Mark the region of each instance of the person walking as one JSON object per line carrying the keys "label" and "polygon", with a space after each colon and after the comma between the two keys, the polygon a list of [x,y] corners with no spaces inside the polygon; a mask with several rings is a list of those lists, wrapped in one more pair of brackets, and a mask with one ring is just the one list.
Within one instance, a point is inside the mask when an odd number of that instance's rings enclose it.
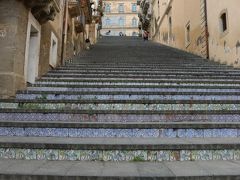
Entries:
{"label": "person walking", "polygon": [[148,31],[144,31],[143,36],[144,41],[148,41],[149,32]]}

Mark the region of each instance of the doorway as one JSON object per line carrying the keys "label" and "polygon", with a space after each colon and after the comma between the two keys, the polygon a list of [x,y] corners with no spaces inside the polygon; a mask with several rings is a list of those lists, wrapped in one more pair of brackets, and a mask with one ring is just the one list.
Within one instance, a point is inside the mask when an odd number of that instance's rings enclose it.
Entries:
{"label": "doorway", "polygon": [[38,76],[39,55],[40,49],[40,29],[41,27],[33,16],[30,13],[29,18],[28,27],[26,44],[25,61],[24,71],[25,75],[25,81],[32,84],[36,82],[35,81]]}
{"label": "doorway", "polygon": [[50,55],[49,60],[50,58],[49,65],[53,68],[55,68],[57,65],[57,58],[58,44],[58,40],[55,34],[52,32],[51,35],[51,44],[50,51]]}

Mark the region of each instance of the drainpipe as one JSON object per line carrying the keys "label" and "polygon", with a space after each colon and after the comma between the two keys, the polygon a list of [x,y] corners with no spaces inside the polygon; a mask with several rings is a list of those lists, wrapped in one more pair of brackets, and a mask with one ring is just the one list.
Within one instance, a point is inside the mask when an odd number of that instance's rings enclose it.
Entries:
{"label": "drainpipe", "polygon": [[[84,7],[82,7],[81,2],[82,1],[78,0],[78,2],[80,9],[81,16],[81,22],[83,23],[83,35],[82,39],[83,45],[83,50],[85,47],[85,42],[86,38],[85,40],[86,29],[85,31],[86,21],[85,16]],[[84,16],[84,22],[82,22],[83,21],[82,17],[83,18]]]}
{"label": "drainpipe", "polygon": [[62,40],[61,55],[61,63],[62,65],[64,64],[64,60],[65,44],[65,40],[67,32],[67,12],[68,4],[68,0],[65,0],[65,4],[64,7],[65,5],[64,12],[63,22],[62,29]]}
{"label": "drainpipe", "polygon": [[206,44],[206,58],[209,59],[209,39],[208,41],[209,35],[208,24],[208,20],[207,5],[207,0],[204,0],[204,8],[205,22],[205,30]]}

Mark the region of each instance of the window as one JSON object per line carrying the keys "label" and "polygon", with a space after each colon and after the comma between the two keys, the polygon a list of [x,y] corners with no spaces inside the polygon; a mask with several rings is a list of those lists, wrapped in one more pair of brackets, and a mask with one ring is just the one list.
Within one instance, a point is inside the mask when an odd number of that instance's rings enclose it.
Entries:
{"label": "window", "polygon": [[119,3],[118,11],[120,12],[124,12],[124,4],[122,2],[120,5]]}
{"label": "window", "polygon": [[111,23],[111,21],[108,17],[106,20],[106,24],[108,27]]}
{"label": "window", "polygon": [[185,34],[185,43],[186,47],[190,45],[191,41],[190,31],[191,32],[190,22],[186,25]]}
{"label": "window", "polygon": [[169,17],[169,37],[172,37],[172,19],[173,18]]}
{"label": "window", "polygon": [[137,32],[132,32],[132,36],[137,36],[138,35]]}
{"label": "window", "polygon": [[124,26],[124,20],[121,16],[121,18],[119,18],[119,26]]}
{"label": "window", "polygon": [[138,4],[134,3],[132,5],[132,12],[137,12],[137,5]]}
{"label": "window", "polygon": [[105,8],[105,12],[110,13],[111,11],[111,5],[110,4],[106,4]]}
{"label": "window", "polygon": [[227,14],[225,10],[221,15],[220,18],[220,29],[221,33],[222,33],[226,32],[228,28],[227,21]]}
{"label": "window", "polygon": [[134,17],[132,20],[132,25],[133,27],[137,27],[137,19]]}

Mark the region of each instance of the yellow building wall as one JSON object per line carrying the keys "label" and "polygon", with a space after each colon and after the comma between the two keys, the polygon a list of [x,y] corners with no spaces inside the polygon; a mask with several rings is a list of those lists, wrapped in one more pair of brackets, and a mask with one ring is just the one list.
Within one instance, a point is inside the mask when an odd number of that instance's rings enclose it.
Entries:
{"label": "yellow building wall", "polygon": [[[208,15],[209,37],[209,45],[210,59],[216,61],[230,65],[233,65],[237,67],[240,67],[240,22],[239,18],[240,16],[240,12],[238,7],[240,7],[240,1],[238,0],[230,0],[226,1],[226,0],[209,0],[207,1],[208,5]],[[227,11],[228,21],[228,28],[227,33],[222,34],[220,30],[220,15],[223,10]]]}
{"label": "yellow building wall", "polygon": [[[204,0],[163,0],[158,4],[156,0],[152,1],[153,7],[153,18],[151,24],[151,34],[154,41],[193,53],[207,58],[208,47],[209,45],[209,59],[237,67],[240,67],[240,22],[239,20],[240,12],[237,7],[240,5],[240,0],[232,0],[228,1],[224,0],[207,0],[207,14],[208,34],[206,27],[206,15],[204,11]],[[227,11],[227,19],[228,29],[226,33],[222,33],[220,29],[220,16],[223,11]],[[189,22],[190,26],[190,44],[186,43],[186,26]],[[172,33],[170,33],[169,16],[172,20]]]}
{"label": "yellow building wall", "polygon": [[[104,11],[104,15],[102,19],[103,23],[103,27],[100,34],[105,35],[110,29],[111,33],[110,35],[118,36],[120,32],[121,32],[128,36],[132,36],[133,32],[138,33],[138,26],[133,26],[132,25],[132,20],[134,17],[137,21],[137,25],[138,25],[138,6],[136,12],[132,12],[132,4],[137,4],[137,1],[135,0],[104,0],[106,1],[102,1],[105,7],[108,3],[110,5],[111,9],[111,11],[109,12]],[[123,13],[119,13],[118,6],[119,8],[119,4],[124,4],[124,11]],[[121,16],[124,20],[124,26],[120,26],[118,23],[118,21]],[[107,26],[105,22],[108,17],[111,21],[111,24]]]}
{"label": "yellow building wall", "polygon": [[[135,4],[137,3],[136,0],[114,0],[116,1],[112,0],[114,1],[110,0],[104,0],[106,1],[102,1],[106,4],[104,5],[109,4],[111,5],[111,13],[117,13],[118,15],[118,5],[122,3],[124,4],[124,12],[127,13],[132,13],[132,4],[135,3]],[[106,15],[110,13],[105,12]]]}
{"label": "yellow building wall", "polygon": [[[202,22],[203,17],[204,13],[201,8],[202,8],[202,0],[175,0],[171,1],[167,0],[162,0],[164,1],[160,1],[159,7],[156,7],[157,3],[153,3],[153,8],[155,21],[154,28],[153,40],[164,44],[196,54],[204,56],[203,51],[203,47],[205,48],[204,44],[205,42],[205,28]],[[190,25],[190,43],[186,43],[186,28],[189,23]],[[158,20],[158,24],[156,23],[157,17],[157,13],[160,14]],[[158,11],[159,8],[159,13]]]}

